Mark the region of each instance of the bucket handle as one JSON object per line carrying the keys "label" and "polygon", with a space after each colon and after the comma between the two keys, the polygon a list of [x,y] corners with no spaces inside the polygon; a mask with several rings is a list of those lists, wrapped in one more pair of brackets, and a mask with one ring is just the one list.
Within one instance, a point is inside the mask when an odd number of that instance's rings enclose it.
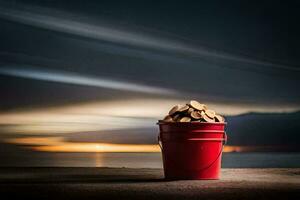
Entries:
{"label": "bucket handle", "polygon": [[[212,163],[205,167],[201,169],[199,169],[199,171],[202,170],[204,170],[210,167],[218,160],[222,153],[225,145],[226,145],[227,141],[227,136],[226,131],[224,131],[223,138],[223,142],[222,147],[218,155],[214,161]],[[161,149],[162,151],[163,149],[162,143],[159,133],[158,136],[158,143]],[[201,140],[207,140],[205,139],[198,139]]]}

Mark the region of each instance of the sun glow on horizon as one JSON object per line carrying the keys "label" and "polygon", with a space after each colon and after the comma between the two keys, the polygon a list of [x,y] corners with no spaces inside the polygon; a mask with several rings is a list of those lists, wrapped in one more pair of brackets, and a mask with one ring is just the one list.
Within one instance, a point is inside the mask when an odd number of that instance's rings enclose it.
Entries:
{"label": "sun glow on horizon", "polygon": [[[82,152],[95,153],[121,152],[161,152],[160,148],[158,144],[127,144],[105,143],[101,143],[91,142],[93,143],[85,142],[74,142],[64,141],[63,137],[26,137],[24,138],[13,138],[5,140],[6,143],[25,146],[27,148],[35,151],[46,152],[69,152],[78,153]],[[234,146],[230,146],[226,145],[222,151],[226,153],[231,152],[241,152],[250,151],[256,148],[254,147]]]}
{"label": "sun glow on horizon", "polygon": [[36,151],[51,152],[73,152],[80,153],[78,152],[85,153],[83,152],[94,153],[103,153],[122,152],[126,153],[133,152],[160,152],[159,146],[157,145],[134,144],[120,144],[100,143],[65,143],[65,144],[49,146],[33,146],[29,148]]}
{"label": "sun glow on horizon", "polygon": [[84,142],[74,142],[64,141],[62,137],[28,137],[24,138],[14,138],[5,140],[6,143],[14,144],[19,145],[24,145],[25,147],[35,151],[50,152],[104,152],[160,152],[159,146],[154,144],[126,144],[104,143],[98,143],[92,142],[94,143]]}

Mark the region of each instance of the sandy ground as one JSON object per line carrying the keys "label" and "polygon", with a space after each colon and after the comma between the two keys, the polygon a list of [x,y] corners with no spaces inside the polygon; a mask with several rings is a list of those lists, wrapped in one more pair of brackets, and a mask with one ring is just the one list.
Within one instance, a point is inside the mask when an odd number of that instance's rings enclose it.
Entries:
{"label": "sandy ground", "polygon": [[300,199],[300,168],[294,169],[222,169],[222,180],[198,181],[190,181],[186,180],[176,181],[165,181],[163,178],[163,173],[161,169],[138,169],[116,168],[0,168],[0,196],[7,195],[11,198],[16,197],[22,198],[29,197],[31,198],[36,197],[43,199],[89,199],[93,198],[112,199],[216,199]]}

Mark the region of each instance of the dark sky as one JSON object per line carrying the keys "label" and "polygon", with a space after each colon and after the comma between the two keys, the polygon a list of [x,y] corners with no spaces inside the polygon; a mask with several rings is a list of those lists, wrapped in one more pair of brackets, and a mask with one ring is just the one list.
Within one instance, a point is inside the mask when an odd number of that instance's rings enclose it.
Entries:
{"label": "dark sky", "polygon": [[[118,98],[119,95],[129,98],[140,96],[148,97],[152,95],[137,91],[121,91],[113,89],[52,81],[36,80],[36,78],[12,75],[10,70],[25,70],[27,74],[50,70],[53,76],[58,73],[76,73],[82,76],[104,77],[110,79],[177,91],[176,98],[199,97],[210,101],[265,105],[269,104],[295,106],[300,106],[300,94],[297,90],[300,84],[300,62],[298,12],[299,5],[296,1],[287,3],[280,1],[234,1],[228,2],[218,1],[181,1],[128,1],[124,2],[102,1],[1,1],[0,22],[1,27],[0,38],[0,59],[2,72],[0,74],[0,88],[2,92],[0,104],[1,109],[5,109],[40,104],[57,104],[78,101],[109,99]],[[174,98],[166,94],[151,94],[156,97]]]}

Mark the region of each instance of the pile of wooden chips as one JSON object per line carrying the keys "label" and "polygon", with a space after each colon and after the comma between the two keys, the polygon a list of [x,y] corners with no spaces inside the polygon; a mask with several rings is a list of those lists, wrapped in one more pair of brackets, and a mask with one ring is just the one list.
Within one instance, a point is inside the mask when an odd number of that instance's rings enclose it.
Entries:
{"label": "pile of wooden chips", "polygon": [[188,104],[184,105],[177,105],[172,108],[169,112],[169,113],[163,120],[163,122],[222,122],[222,124],[225,120],[224,117],[215,113],[215,111],[208,109],[206,105],[194,100],[191,100]]}

